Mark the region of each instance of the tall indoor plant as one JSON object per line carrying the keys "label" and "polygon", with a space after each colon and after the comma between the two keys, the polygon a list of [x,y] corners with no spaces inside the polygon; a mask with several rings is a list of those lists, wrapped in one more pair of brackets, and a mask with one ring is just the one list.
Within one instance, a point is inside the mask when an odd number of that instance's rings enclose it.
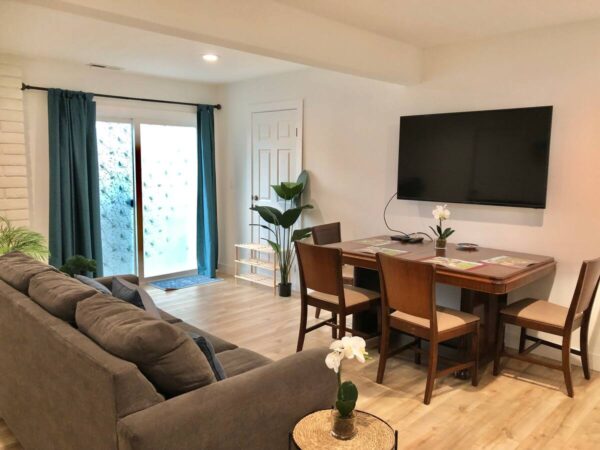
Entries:
{"label": "tall indoor plant", "polygon": [[290,280],[291,270],[295,257],[295,251],[294,242],[309,237],[311,233],[311,228],[296,229],[295,225],[304,209],[314,208],[311,204],[301,205],[301,197],[308,183],[308,175],[304,170],[295,182],[284,182],[278,185],[271,186],[283,203],[281,210],[270,206],[252,206],[251,210],[255,210],[268,225],[257,225],[270,232],[271,238],[267,240],[275,252],[279,265],[280,276],[279,295],[283,297],[291,296],[291,284]]}
{"label": "tall indoor plant", "polygon": [[50,254],[44,236],[25,227],[15,226],[7,219],[0,216],[0,255],[14,251],[18,251],[39,260],[46,260]]}

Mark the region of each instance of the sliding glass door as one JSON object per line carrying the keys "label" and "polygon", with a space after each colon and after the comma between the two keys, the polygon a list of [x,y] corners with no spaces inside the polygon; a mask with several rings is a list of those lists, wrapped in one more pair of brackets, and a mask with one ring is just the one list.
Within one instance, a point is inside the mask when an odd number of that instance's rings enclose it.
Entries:
{"label": "sliding glass door", "polygon": [[170,273],[178,273],[197,269],[196,246],[197,161],[196,131],[193,127],[146,124],[142,123],[140,128],[141,136],[141,170],[143,238],[143,269],[145,277],[154,277]]}
{"label": "sliding glass door", "polygon": [[97,122],[100,181],[101,227],[105,275],[135,273],[144,278],[151,278],[174,274],[197,271],[196,251],[197,160],[196,131],[194,126],[159,123],[149,123],[141,120],[119,121],[102,120]]}

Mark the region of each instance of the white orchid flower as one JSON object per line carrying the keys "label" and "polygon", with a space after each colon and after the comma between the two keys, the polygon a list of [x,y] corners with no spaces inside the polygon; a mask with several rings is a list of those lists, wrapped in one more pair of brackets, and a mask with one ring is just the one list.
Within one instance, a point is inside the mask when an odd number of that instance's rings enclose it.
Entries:
{"label": "white orchid flower", "polygon": [[333,351],[326,356],[325,362],[327,367],[334,370],[335,373],[338,373],[343,357],[344,357],[343,354],[337,351]]}
{"label": "white orchid flower", "polygon": [[436,220],[441,220],[441,221],[449,219],[450,215],[450,211],[447,209],[447,205],[437,205],[435,209],[431,212]]}

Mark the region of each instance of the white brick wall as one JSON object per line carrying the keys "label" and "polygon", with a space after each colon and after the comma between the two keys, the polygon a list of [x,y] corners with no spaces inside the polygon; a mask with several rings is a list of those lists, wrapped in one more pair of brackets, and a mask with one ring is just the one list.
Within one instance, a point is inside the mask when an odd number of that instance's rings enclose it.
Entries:
{"label": "white brick wall", "polygon": [[24,124],[22,93],[20,89],[22,80],[21,69],[17,62],[8,57],[0,56],[0,214],[10,220],[15,225],[29,226],[29,199],[27,161],[25,147]]}

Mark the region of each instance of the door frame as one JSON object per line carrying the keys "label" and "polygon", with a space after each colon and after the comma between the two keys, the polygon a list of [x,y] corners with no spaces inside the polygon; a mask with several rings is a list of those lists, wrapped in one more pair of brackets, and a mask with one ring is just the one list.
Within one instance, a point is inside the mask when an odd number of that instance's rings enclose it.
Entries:
{"label": "door frame", "polygon": [[[253,143],[254,139],[253,118],[254,114],[258,113],[273,112],[288,110],[298,110],[298,130],[296,138],[296,163],[301,172],[303,169],[303,99],[296,100],[290,100],[267,102],[254,103],[250,104],[250,110],[248,118],[249,129],[247,146],[248,150],[250,175],[249,179],[250,205],[252,204],[254,194],[253,189],[253,176],[255,168],[253,158]],[[252,211],[249,211],[249,223],[252,223]],[[250,238],[248,242],[252,242],[252,233],[250,230]]]}

